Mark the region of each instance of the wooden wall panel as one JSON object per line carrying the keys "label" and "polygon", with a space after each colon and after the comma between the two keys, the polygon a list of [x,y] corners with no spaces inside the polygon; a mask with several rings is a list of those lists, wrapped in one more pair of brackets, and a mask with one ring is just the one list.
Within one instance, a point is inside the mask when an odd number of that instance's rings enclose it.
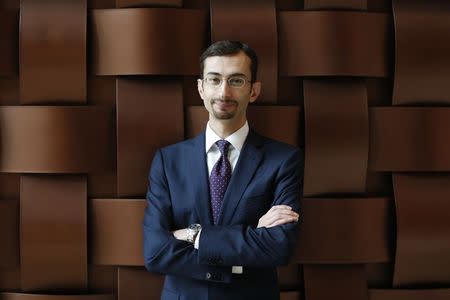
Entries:
{"label": "wooden wall panel", "polygon": [[388,15],[383,14],[352,12],[317,11],[311,12],[301,11],[279,12],[279,21],[280,74],[287,76],[353,76],[384,77],[388,76],[388,43],[387,34],[390,25]]}
{"label": "wooden wall panel", "polygon": [[[276,15],[275,0],[230,0],[226,1],[216,0],[211,0],[211,38],[212,42],[220,40],[235,40],[244,41],[258,53],[258,76],[257,81],[261,81],[264,87],[258,99],[258,102],[269,103],[277,103],[278,57],[277,24]],[[249,14],[252,14],[253,18],[248,18]],[[261,39],[261,34],[264,34],[264,39]]]}
{"label": "wooden wall panel", "polygon": [[14,293],[0,293],[1,299],[4,300],[113,300],[115,299],[114,295],[109,294],[87,295],[54,295],[52,294],[48,295],[42,294],[36,294]]}
{"label": "wooden wall panel", "polygon": [[449,299],[450,295],[450,289],[446,288],[438,289],[434,289],[413,289],[409,290],[405,289],[373,289],[369,290],[369,299],[372,300],[420,300],[424,299],[431,300],[444,300]]}
{"label": "wooden wall panel", "polygon": [[450,25],[450,2],[443,0],[431,1],[409,0],[393,0],[393,8],[396,34],[395,45],[395,72],[393,94],[393,105],[415,105],[419,104],[450,105],[450,86],[447,81],[450,76],[450,58],[448,54],[450,50],[450,41],[449,37]]}
{"label": "wooden wall panel", "polygon": [[450,145],[449,133],[450,127],[450,108],[446,107],[381,107],[370,109],[370,142],[369,169],[377,171],[450,171],[450,166]]}
{"label": "wooden wall panel", "polygon": [[304,0],[304,6],[305,10],[309,10],[330,9],[336,9],[357,10],[367,10],[367,0]]}
{"label": "wooden wall panel", "polygon": [[147,272],[142,266],[142,224],[149,167],[156,149],[194,136],[205,129],[208,115],[197,92],[200,53],[213,41],[228,38],[241,40],[256,49],[260,61],[258,77],[262,82],[262,96],[248,110],[249,125],[261,134],[300,147],[304,155],[301,222],[297,245],[289,265],[278,268],[280,299],[376,299],[448,299],[450,249],[448,192],[450,164],[449,54],[450,4],[444,0],[127,0],[0,0],[0,300],[43,299],[97,300],[158,299],[163,277]]}
{"label": "wooden wall panel", "polygon": [[86,102],[86,60],[87,10],[87,0],[72,0],[68,1],[50,0],[43,1],[27,0],[21,0],[20,15],[20,38],[19,42],[20,52],[20,99],[22,104],[51,103],[75,103],[82,104]]}
{"label": "wooden wall panel", "polygon": [[368,299],[367,285],[364,274],[365,271],[363,265],[304,265],[305,289],[305,299],[316,300],[324,300],[332,298],[354,300],[363,300]]}
{"label": "wooden wall panel", "polygon": [[393,238],[389,235],[393,228],[392,211],[392,205],[388,198],[358,198],[348,199],[302,198],[302,205],[303,209],[302,216],[302,224],[299,234],[297,250],[293,261],[309,264],[375,263],[392,261],[391,251]]}
{"label": "wooden wall panel", "polygon": [[396,205],[397,227],[397,239],[394,275],[394,286],[398,287],[425,284],[440,284],[445,285],[450,282],[450,242],[448,238],[450,231],[450,220],[448,216],[450,193],[450,175],[434,174],[427,175],[419,174],[393,174],[393,180]]}
{"label": "wooden wall panel", "polygon": [[107,265],[140,266],[144,265],[142,250],[142,233],[141,235],[142,220],[144,215],[145,203],[145,199],[91,199],[89,205],[90,212],[91,252],[91,262],[96,265]]}
{"label": "wooden wall panel", "polygon": [[158,148],[183,140],[184,132],[182,87],[178,80],[158,79],[153,80],[143,79],[118,79],[116,84],[117,98],[117,181],[118,197],[145,196],[148,181],[147,177],[149,168],[154,154]]}
{"label": "wooden wall panel", "polygon": [[1,245],[0,250],[0,268],[10,268],[19,266],[19,204],[17,200],[6,200],[0,199],[0,235],[2,247]]}
{"label": "wooden wall panel", "polygon": [[159,300],[163,286],[164,276],[157,274],[150,273],[144,268],[119,267],[118,272],[118,300],[139,300],[143,299],[154,300]]}
{"label": "wooden wall panel", "polygon": [[[367,91],[363,81],[359,80],[316,80],[306,79],[303,85],[304,93],[305,115],[305,172],[304,195],[309,196],[337,193],[343,194],[356,193],[361,193],[365,192],[369,141],[369,129]],[[345,177],[341,174],[345,168]],[[338,161],[335,156],[340,157]]]}
{"label": "wooden wall panel", "polygon": [[78,173],[111,168],[112,163],[111,148],[112,143],[109,137],[109,132],[111,117],[111,112],[100,107],[93,107],[31,106],[2,106],[0,110],[0,140],[2,144],[2,151],[0,151],[0,172],[19,173],[29,172],[38,173]]}
{"label": "wooden wall panel", "polygon": [[0,45],[0,77],[6,76],[11,77],[17,75],[18,67],[18,33],[19,21],[18,14],[13,11],[0,11],[0,41],[3,41]]}
{"label": "wooden wall panel", "polygon": [[88,281],[87,274],[87,195],[86,178],[82,176],[62,176],[54,177],[50,175],[27,175],[21,177],[20,221],[21,286],[23,291],[57,291],[86,290]]}
{"label": "wooden wall panel", "polygon": [[[114,9],[94,10],[91,17],[92,27],[92,36],[91,47],[94,75],[144,75],[148,74],[157,75],[161,74],[168,75],[191,75],[199,73],[198,60],[204,41],[202,33],[206,32],[206,12],[202,10],[193,10],[170,8],[129,8],[125,9]],[[175,37],[168,40],[168,36]],[[178,22],[172,22],[175,18]]]}
{"label": "wooden wall panel", "polygon": [[181,0],[115,0],[116,2],[116,6],[117,8],[138,7],[181,7],[183,1]]}

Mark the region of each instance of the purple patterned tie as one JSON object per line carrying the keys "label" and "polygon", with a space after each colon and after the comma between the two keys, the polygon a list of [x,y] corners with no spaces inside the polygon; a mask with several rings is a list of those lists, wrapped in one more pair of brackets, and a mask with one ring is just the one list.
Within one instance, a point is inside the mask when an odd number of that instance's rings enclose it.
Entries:
{"label": "purple patterned tie", "polygon": [[231,177],[231,167],[230,163],[228,159],[228,148],[230,144],[227,140],[220,140],[215,143],[219,148],[221,155],[219,159],[214,166],[211,173],[210,178],[210,187],[211,205],[213,216],[214,224],[217,224],[219,217],[221,209],[224,196],[226,190]]}

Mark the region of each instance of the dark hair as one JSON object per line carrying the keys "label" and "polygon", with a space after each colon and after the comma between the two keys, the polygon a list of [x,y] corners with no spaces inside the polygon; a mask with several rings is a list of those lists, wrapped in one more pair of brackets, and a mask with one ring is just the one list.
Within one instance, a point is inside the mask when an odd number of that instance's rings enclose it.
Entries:
{"label": "dark hair", "polygon": [[206,58],[214,56],[225,56],[237,54],[241,51],[250,58],[251,62],[250,66],[251,72],[251,82],[255,82],[257,77],[258,59],[255,51],[246,44],[238,41],[222,40],[223,41],[218,41],[212,44],[204,51],[200,57],[200,78],[203,78],[204,62]]}

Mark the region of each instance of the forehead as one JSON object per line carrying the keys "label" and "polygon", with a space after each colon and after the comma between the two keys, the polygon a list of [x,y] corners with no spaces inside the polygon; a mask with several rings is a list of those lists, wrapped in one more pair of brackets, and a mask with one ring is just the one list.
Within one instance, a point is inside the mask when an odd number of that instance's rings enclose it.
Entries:
{"label": "forehead", "polygon": [[250,77],[251,73],[250,66],[251,62],[250,58],[243,53],[242,51],[237,54],[228,56],[212,56],[205,59],[204,64],[204,74],[211,72],[219,73],[224,76],[238,73],[242,73],[248,77]]}

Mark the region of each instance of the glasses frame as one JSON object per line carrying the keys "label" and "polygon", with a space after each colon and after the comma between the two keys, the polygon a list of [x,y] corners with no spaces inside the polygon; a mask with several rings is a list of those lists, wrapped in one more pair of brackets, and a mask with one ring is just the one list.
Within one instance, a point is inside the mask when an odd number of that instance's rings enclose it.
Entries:
{"label": "glasses frame", "polygon": [[[244,87],[247,83],[253,84],[255,82],[251,80],[249,80],[244,76],[239,75],[227,77],[220,76],[216,75],[211,75],[213,76],[217,76],[215,77],[220,78],[220,83],[216,86],[210,84],[205,80],[207,79],[205,75],[205,78],[201,78],[202,83],[211,88],[215,89],[220,87],[221,85],[222,87],[223,82],[226,81],[229,87],[235,89],[240,89]],[[230,84],[229,80],[237,77],[241,78],[244,80],[244,84],[242,86],[238,87],[234,86]]]}

